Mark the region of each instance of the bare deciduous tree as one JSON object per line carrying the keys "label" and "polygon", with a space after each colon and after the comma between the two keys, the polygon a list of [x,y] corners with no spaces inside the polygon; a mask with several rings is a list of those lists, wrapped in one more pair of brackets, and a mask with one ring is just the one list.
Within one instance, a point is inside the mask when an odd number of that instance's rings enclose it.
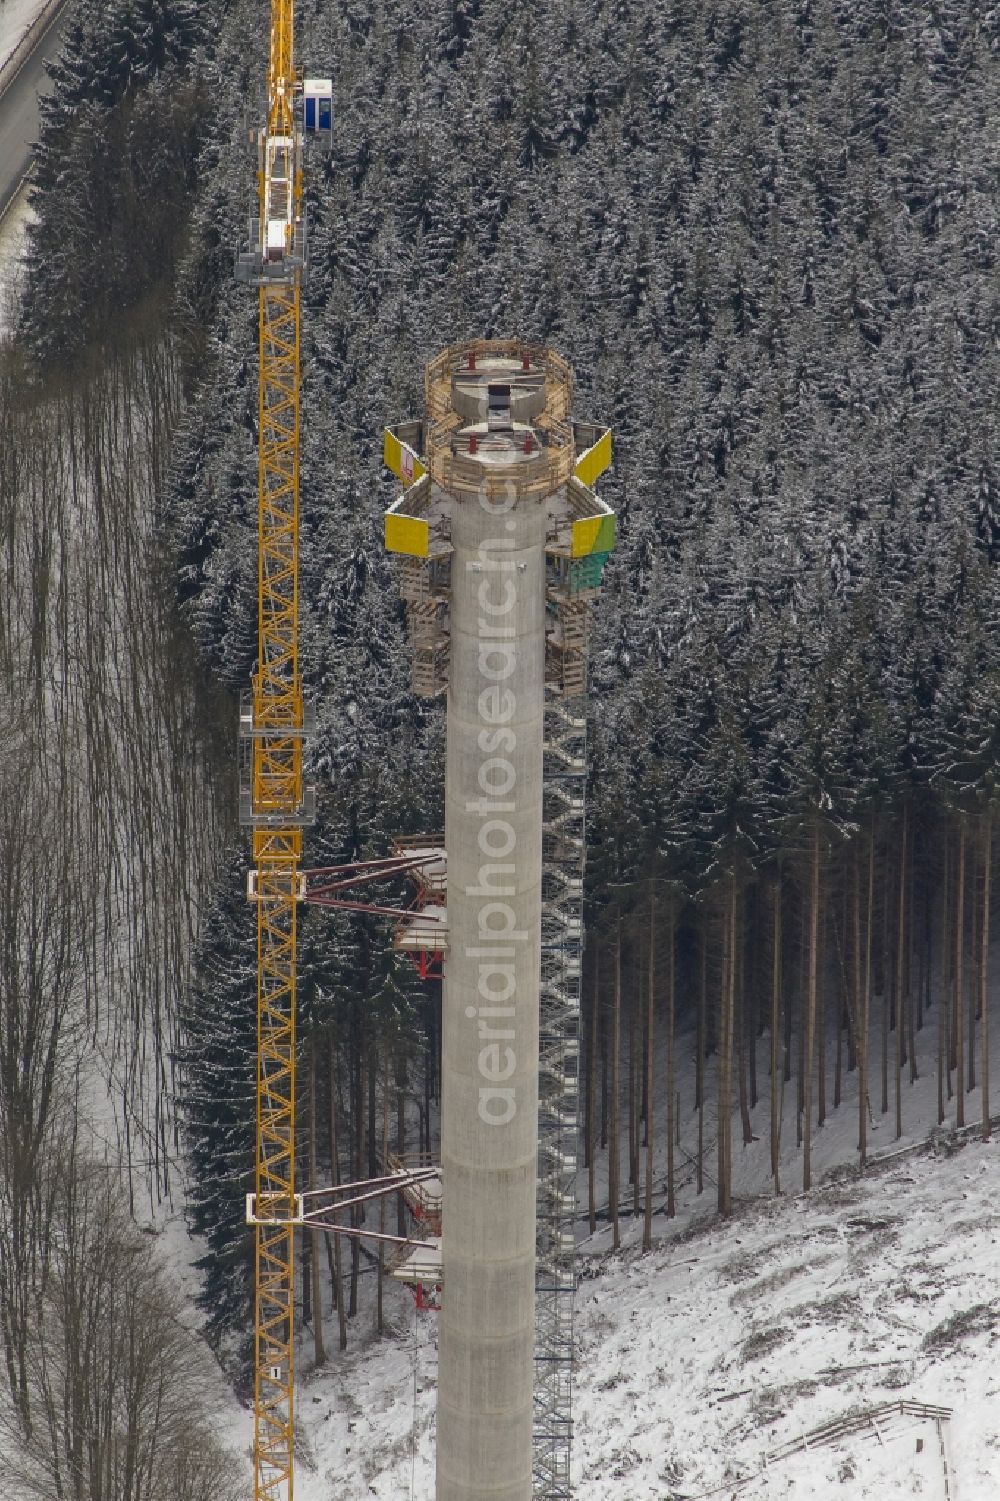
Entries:
{"label": "bare deciduous tree", "polygon": [[71,1152],[45,1166],[43,1177],[55,1184],[45,1277],[35,1297],[34,1326],[25,1351],[25,1405],[0,1415],[0,1475],[21,1494],[47,1501],[173,1501],[234,1501],[240,1489],[235,1464],[215,1442],[205,1418],[211,1391],[210,1358],[185,1324],[182,1301],[171,1292],[152,1245],[129,1221],[119,1187],[107,1169]]}

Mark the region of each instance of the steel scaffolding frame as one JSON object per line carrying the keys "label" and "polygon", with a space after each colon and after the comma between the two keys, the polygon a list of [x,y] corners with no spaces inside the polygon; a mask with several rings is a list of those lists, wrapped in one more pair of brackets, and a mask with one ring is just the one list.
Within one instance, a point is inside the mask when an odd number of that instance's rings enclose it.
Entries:
{"label": "steel scaffolding frame", "polygon": [[543,884],[539,1060],[539,1155],[538,1159],[534,1483],[535,1501],[563,1501],[571,1496],[572,1414],[574,1347],[575,1235],[579,1089],[579,1057],[586,776],[586,696],[567,697],[550,687],[546,704],[543,815]]}

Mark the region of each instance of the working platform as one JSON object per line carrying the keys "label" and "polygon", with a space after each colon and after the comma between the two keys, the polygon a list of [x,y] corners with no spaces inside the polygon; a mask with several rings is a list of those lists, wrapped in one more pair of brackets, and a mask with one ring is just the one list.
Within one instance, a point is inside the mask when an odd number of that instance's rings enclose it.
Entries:
{"label": "working platform", "polygon": [[389,1268],[389,1275],[413,1289],[417,1308],[425,1310],[440,1311],[439,1295],[443,1285],[442,1254],[442,1241],[439,1235],[422,1242],[410,1243],[401,1259]]}
{"label": "working platform", "polygon": [[408,954],[426,953],[445,954],[448,946],[447,906],[431,903],[425,907],[404,916],[397,926],[394,939],[394,947],[397,952]]}
{"label": "working platform", "polygon": [[406,873],[415,888],[415,900],[409,911],[401,915],[394,932],[394,950],[415,962],[422,978],[435,978],[440,976],[448,947],[447,866],[443,835],[423,833],[394,839],[394,854],[407,865]]}
{"label": "working platform", "polygon": [[391,1274],[395,1279],[412,1285],[417,1283],[439,1285],[442,1279],[442,1237],[434,1236],[425,1241],[409,1244],[405,1258],[391,1270]]}
{"label": "working platform", "polygon": [[400,1191],[407,1206],[418,1221],[427,1227],[432,1235],[440,1236],[443,1195],[443,1185],[440,1170],[426,1157],[409,1155],[403,1159],[389,1152],[386,1158],[386,1166],[389,1172],[405,1180]]}

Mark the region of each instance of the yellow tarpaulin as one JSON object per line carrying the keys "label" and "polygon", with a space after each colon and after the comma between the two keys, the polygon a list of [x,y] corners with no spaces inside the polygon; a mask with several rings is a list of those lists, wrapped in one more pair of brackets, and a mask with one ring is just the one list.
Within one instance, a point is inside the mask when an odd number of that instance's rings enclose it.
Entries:
{"label": "yellow tarpaulin", "polygon": [[387,428],[384,433],[383,461],[386,466],[407,485],[413,484],[426,473],[426,469],[412,449],[407,444],[403,443]]}
{"label": "yellow tarpaulin", "polygon": [[613,550],[615,543],[615,517],[611,515],[583,518],[574,522],[572,528],[572,556],[576,558],[587,556],[593,553],[607,553]]}
{"label": "yellow tarpaulin", "polygon": [[403,515],[390,511],[385,514],[385,546],[388,551],[418,557],[427,557],[429,550],[429,523],[425,520]]}
{"label": "yellow tarpaulin", "polygon": [[576,477],[589,488],[597,479],[612,463],[612,437],[611,430],[607,429],[596,443],[582,454],[578,459],[575,470]]}

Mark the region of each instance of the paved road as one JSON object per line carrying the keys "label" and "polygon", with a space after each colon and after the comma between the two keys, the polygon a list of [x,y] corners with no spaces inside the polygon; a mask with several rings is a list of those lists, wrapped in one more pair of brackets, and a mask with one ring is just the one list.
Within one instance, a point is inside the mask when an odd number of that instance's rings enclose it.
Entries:
{"label": "paved road", "polygon": [[31,146],[37,138],[39,126],[38,94],[49,92],[50,83],[44,71],[44,60],[54,55],[58,47],[67,6],[63,5],[40,35],[34,48],[0,98],[0,219],[15,194],[30,164]]}

